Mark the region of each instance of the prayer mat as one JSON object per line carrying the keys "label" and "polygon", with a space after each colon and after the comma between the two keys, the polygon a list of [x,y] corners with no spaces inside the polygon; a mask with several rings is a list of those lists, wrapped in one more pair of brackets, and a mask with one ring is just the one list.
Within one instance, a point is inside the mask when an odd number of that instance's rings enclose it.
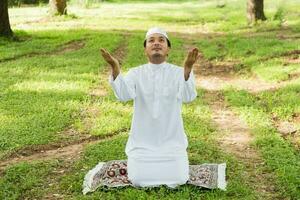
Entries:
{"label": "prayer mat", "polygon": [[[127,160],[113,160],[111,161],[98,163],[97,165],[86,174],[83,183],[83,189],[82,191],[84,195],[90,192],[94,191],[101,186],[114,187],[133,186],[131,182],[128,180],[127,173]],[[210,189],[214,189],[218,188],[222,190],[226,190],[226,182],[225,178],[226,162],[221,164],[209,164],[193,165],[189,165],[189,179],[186,184],[189,184],[201,187]]]}

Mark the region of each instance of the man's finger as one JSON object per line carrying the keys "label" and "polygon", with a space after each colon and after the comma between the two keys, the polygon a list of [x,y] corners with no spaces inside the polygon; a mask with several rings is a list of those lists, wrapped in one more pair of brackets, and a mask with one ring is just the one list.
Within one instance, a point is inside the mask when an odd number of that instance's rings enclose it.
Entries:
{"label": "man's finger", "polygon": [[103,57],[106,59],[112,60],[112,57],[109,52],[104,50],[105,51],[101,51]]}
{"label": "man's finger", "polygon": [[103,53],[107,53],[107,51],[103,48],[102,48],[99,50]]}
{"label": "man's finger", "polygon": [[198,48],[194,48],[193,51],[193,58],[196,59],[198,54]]}
{"label": "man's finger", "polygon": [[198,55],[198,51],[195,51],[194,56],[195,60],[196,59]]}
{"label": "man's finger", "polygon": [[104,49],[100,49],[100,52],[102,55],[103,56],[107,55],[106,51]]}
{"label": "man's finger", "polygon": [[110,54],[106,49],[102,48],[100,49],[101,51],[102,52],[107,55],[111,55]]}
{"label": "man's finger", "polygon": [[197,48],[193,48],[193,52],[196,53],[198,53],[198,48],[196,47]]}
{"label": "man's finger", "polygon": [[203,55],[199,53],[197,56],[197,60],[203,57]]}

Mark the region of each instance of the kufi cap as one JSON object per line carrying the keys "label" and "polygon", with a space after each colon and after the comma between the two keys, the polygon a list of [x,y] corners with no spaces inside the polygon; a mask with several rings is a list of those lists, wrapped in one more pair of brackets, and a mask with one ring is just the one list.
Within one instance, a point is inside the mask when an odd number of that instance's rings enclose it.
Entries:
{"label": "kufi cap", "polygon": [[147,31],[145,39],[146,39],[151,35],[157,33],[162,35],[168,39],[168,37],[166,31],[165,31],[162,29],[158,27],[155,27],[151,28]]}
{"label": "kufi cap", "polygon": [[158,27],[153,27],[149,29],[146,34],[144,42],[144,47],[146,47],[146,40],[153,34],[157,34],[155,33],[163,35],[163,36],[167,39],[168,45],[171,49],[171,44],[168,37],[167,32],[162,29]]}

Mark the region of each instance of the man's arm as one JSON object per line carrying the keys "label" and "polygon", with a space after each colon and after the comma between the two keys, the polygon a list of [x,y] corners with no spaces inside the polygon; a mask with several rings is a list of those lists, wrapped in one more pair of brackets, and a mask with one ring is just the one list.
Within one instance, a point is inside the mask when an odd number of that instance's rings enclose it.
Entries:
{"label": "man's arm", "polygon": [[134,82],[135,76],[135,71],[133,70],[129,70],[129,71],[125,77],[123,77],[120,71],[120,68],[118,60],[112,56],[109,52],[104,49],[101,49],[101,52],[102,56],[105,60],[111,67],[111,73],[109,77],[109,82],[111,85],[113,89],[114,93],[118,100],[125,102],[129,100],[133,99],[136,97],[135,88],[135,80]]}
{"label": "man's arm", "polygon": [[192,101],[196,98],[197,94],[195,83],[195,79],[193,73],[193,66],[196,61],[201,57],[201,54],[199,54],[198,48],[194,48],[190,50],[189,51],[187,56],[185,59],[184,64],[184,68],[183,73],[184,79],[183,83],[180,84],[179,93],[178,97],[184,102],[187,103]]}
{"label": "man's arm", "polygon": [[186,81],[186,77],[182,77],[184,75],[181,75],[182,79],[181,80],[179,85],[179,89],[177,97],[179,97],[177,98],[183,101],[181,102],[187,103],[191,102],[197,97],[197,93],[193,71],[192,70],[188,76],[188,78]]}

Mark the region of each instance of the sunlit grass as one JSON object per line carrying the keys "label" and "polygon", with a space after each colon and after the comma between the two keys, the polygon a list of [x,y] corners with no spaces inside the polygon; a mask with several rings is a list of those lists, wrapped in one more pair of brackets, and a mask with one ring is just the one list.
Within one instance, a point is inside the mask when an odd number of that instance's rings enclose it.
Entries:
{"label": "sunlit grass", "polygon": [[[247,25],[246,12],[246,2],[236,0],[224,1],[226,7],[217,9],[217,5],[221,2],[216,0],[210,1],[200,0],[202,1],[175,2],[173,3],[167,2],[151,2],[147,3],[143,2],[126,3],[126,1],[120,4],[104,3],[99,4],[94,8],[85,9],[81,7],[69,5],[68,10],[69,13],[75,14],[76,18],[61,17],[51,18],[48,16],[46,7],[39,7],[38,9],[30,8],[14,8],[10,10],[13,28],[25,30],[41,30],[58,29],[62,30],[76,28],[86,28],[96,30],[111,30],[113,29],[139,31],[137,30],[146,30],[152,26],[160,26],[165,27],[168,31],[185,33],[210,32],[234,31],[242,32],[251,30]],[[293,7],[293,10],[284,13],[284,17],[289,25],[295,25],[300,23],[300,21],[297,17],[297,7],[299,11],[299,6],[295,0],[290,0],[284,4],[284,7]],[[273,17],[278,9],[281,5],[280,1],[276,2],[270,0],[265,2],[265,6],[266,14],[270,21],[265,23],[267,27],[269,23],[273,28],[278,28],[278,22],[273,21]]]}
{"label": "sunlit grass", "polygon": [[300,73],[300,64],[293,64],[285,65],[283,61],[282,63],[282,60],[272,60],[270,61],[264,62],[254,67],[253,70],[257,75],[263,79],[271,81],[282,81],[289,80],[292,73]]}
{"label": "sunlit grass", "polygon": [[[226,162],[228,165],[228,187],[226,192],[218,190],[203,190],[193,186],[182,186],[175,191],[162,187],[146,190],[129,187],[118,189],[113,189],[107,190],[104,188],[100,188],[95,192],[86,196],[81,195],[81,187],[83,178],[87,170],[95,166],[98,162],[119,159],[127,159],[124,150],[128,136],[121,135],[115,139],[106,141],[95,145],[92,145],[86,149],[83,158],[75,164],[70,174],[64,176],[60,184],[59,190],[64,194],[69,195],[78,199],[92,199],[96,197],[117,199],[116,198],[130,199],[134,197],[139,199],[144,198],[156,199],[158,194],[161,199],[168,199],[171,197],[174,199],[187,199],[197,197],[213,199],[232,199],[232,197],[238,198],[243,196],[244,199],[252,199],[259,195],[254,193],[248,186],[248,182],[242,174],[245,167],[232,157],[223,153],[216,147],[215,138],[219,133],[214,129],[211,123],[211,118],[209,109],[200,96],[204,95],[202,90],[198,90],[199,96],[194,103],[183,105],[183,115],[185,123],[185,130],[188,136],[189,144],[188,150],[189,154],[189,159],[191,164],[208,163],[217,163]],[[131,117],[127,115],[122,117],[125,121]],[[116,103],[110,102],[111,105],[116,105]]]}
{"label": "sunlit grass", "polygon": [[[122,61],[122,70],[124,74],[131,68],[147,62],[143,48],[145,32],[150,26],[160,26],[167,30],[172,44],[168,62],[181,66],[187,51],[186,47],[195,45],[203,52],[205,59],[216,62],[225,61],[240,61],[239,70],[247,70],[265,80],[277,82],[288,80],[291,73],[299,72],[299,64],[284,64],[287,60],[281,54],[299,48],[299,5],[297,0],[289,0],[285,3],[277,1],[265,0],[265,12],[269,20],[252,27],[247,25],[245,9],[247,2],[235,0],[225,1],[225,8],[215,8],[222,0],[182,2],[140,2],[102,3],[93,5],[88,9],[71,4],[67,6],[70,16],[48,17],[46,6],[21,8],[13,8],[9,9],[12,26],[19,42],[0,38],[0,159],[11,153],[26,147],[66,141],[60,133],[70,127],[74,128],[79,134],[86,133],[93,135],[105,135],[129,129],[133,110],[132,102],[123,103],[117,101],[109,84],[104,69],[107,65],[99,54],[99,48],[104,47],[113,53],[120,45],[124,45],[125,56]],[[50,162],[29,164],[23,163],[13,166],[4,172],[0,179],[0,199],[37,198],[42,199],[45,192],[63,194],[65,199],[115,199],[121,197],[125,199],[225,199],[261,199],[261,194],[253,190],[254,185],[248,181],[245,175],[245,166],[232,156],[224,153],[218,146],[215,138],[225,133],[217,131],[211,120],[211,110],[203,100],[204,90],[198,90],[198,97],[193,103],[183,105],[182,111],[185,129],[189,142],[188,152],[191,165],[207,162],[227,162],[228,191],[224,192],[217,190],[204,190],[190,186],[183,186],[175,191],[162,187],[148,191],[131,188],[117,189],[108,191],[100,189],[89,196],[82,196],[81,186],[85,173],[99,162],[115,159],[126,159],[125,150],[128,131],[114,138],[86,148],[80,160],[52,187],[42,180],[51,180],[51,173],[59,164]],[[253,131],[257,152],[261,153],[268,169],[276,174],[276,184],[281,195],[290,198],[297,198],[299,157],[290,143],[279,136],[270,119],[274,116],[282,120],[290,120],[296,112],[300,114],[299,77],[293,84],[275,91],[267,91],[254,95],[241,91],[230,89],[225,92],[226,101],[246,120]],[[85,44],[77,50],[64,51],[60,49],[73,41],[80,41]],[[89,95],[91,91],[102,86],[108,94],[103,97]],[[285,10],[283,22],[272,19],[282,4]],[[88,113],[91,108],[98,110],[98,114]]]}
{"label": "sunlit grass", "polygon": [[[35,34],[34,31],[30,33],[31,37],[38,38],[33,40],[29,39],[22,43],[14,42],[6,51],[8,57],[12,57],[16,54],[29,54],[37,50],[36,45],[40,48],[46,43],[50,46],[50,51],[70,40],[84,38],[86,39],[85,45],[82,49],[64,54],[56,55],[50,55],[44,54],[31,57],[24,57],[1,63],[0,75],[1,79],[0,111],[1,115],[10,117],[0,121],[0,145],[1,157],[6,154],[31,145],[46,144],[53,142],[60,141],[62,136],[59,133],[78,119],[80,111],[89,99],[88,95],[91,89],[95,87],[99,82],[98,72],[103,68],[104,61],[100,59],[99,52],[99,46],[103,45],[110,51],[115,48],[120,40],[120,36],[114,33],[105,34],[101,33],[96,34],[92,32],[76,32],[70,34],[70,39],[67,35],[70,33],[57,33],[43,32]],[[40,37],[44,40],[41,44]],[[93,35],[87,37],[88,33]],[[18,46],[23,46],[20,48],[15,48]]]}
{"label": "sunlit grass", "polygon": [[[116,132],[120,131],[118,130],[130,129],[131,121],[133,110],[132,103],[126,103],[124,106],[124,103],[107,100],[106,101],[105,99],[100,102],[95,104],[99,110],[99,113],[97,117],[94,117],[89,120],[90,122],[89,133],[93,135],[105,135],[110,134]],[[85,130],[86,126],[83,122],[79,120],[76,124],[76,127],[80,130]]]}
{"label": "sunlit grass", "polygon": [[291,144],[283,139],[273,125],[272,120],[272,114],[276,115],[280,118],[290,117],[294,113],[299,111],[299,96],[296,91],[299,91],[299,85],[292,88],[272,93],[270,92],[263,93],[256,97],[244,91],[237,91],[229,90],[225,92],[225,97],[227,101],[240,115],[244,119],[245,119],[255,135],[255,144],[260,151],[269,169],[275,172],[277,179],[276,185],[281,191],[281,193],[286,193],[293,199],[299,198],[299,181],[300,159],[299,152],[293,148]]}
{"label": "sunlit grass", "polygon": [[38,81],[27,81],[19,83],[18,83],[12,86],[11,88],[12,90],[27,91],[36,91],[40,92],[47,91],[59,92],[68,91],[75,91],[82,92],[87,91],[88,87],[88,84],[85,84],[81,82],[75,83],[77,82],[70,82],[64,81],[58,82],[42,81],[36,82]]}

